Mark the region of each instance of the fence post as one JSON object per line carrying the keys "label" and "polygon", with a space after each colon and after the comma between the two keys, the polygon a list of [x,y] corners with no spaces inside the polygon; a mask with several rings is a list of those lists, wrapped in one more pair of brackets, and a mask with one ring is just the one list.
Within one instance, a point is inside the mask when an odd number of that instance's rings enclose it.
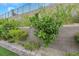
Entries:
{"label": "fence post", "polygon": [[15,16],[16,14],[14,10],[15,9],[11,10],[12,16]]}

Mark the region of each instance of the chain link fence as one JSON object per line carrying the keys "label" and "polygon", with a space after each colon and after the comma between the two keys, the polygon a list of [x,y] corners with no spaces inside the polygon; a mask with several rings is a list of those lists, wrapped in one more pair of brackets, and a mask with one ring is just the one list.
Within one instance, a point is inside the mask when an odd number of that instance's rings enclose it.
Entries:
{"label": "chain link fence", "polygon": [[45,3],[29,3],[29,5],[26,4],[28,3],[25,4],[22,6],[15,9],[10,10],[12,11],[6,12],[0,15],[0,19],[3,19],[11,17],[22,14],[31,12],[37,10],[41,8],[47,7],[49,5]]}

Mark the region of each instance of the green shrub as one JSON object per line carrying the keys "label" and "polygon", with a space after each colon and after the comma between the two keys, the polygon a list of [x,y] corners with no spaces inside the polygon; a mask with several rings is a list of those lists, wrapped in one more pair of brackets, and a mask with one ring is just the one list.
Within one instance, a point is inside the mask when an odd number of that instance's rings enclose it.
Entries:
{"label": "green shrub", "polygon": [[16,20],[5,20],[3,24],[3,25],[5,29],[5,30],[16,29],[18,29],[16,28],[20,25],[19,24]]}
{"label": "green shrub", "polygon": [[14,20],[10,20],[6,19],[8,20],[4,19],[6,20],[2,20],[0,24],[0,38],[3,39],[8,40],[9,39],[9,35],[8,34],[9,30],[14,29],[18,29],[18,23]]}
{"label": "green shrub", "polygon": [[11,42],[17,42],[22,39],[26,39],[27,33],[28,32],[23,31],[18,28],[19,24],[19,22],[15,20],[6,19],[2,21],[0,21],[0,39],[9,40]]}
{"label": "green shrub", "polygon": [[9,36],[9,40],[10,42],[14,42],[18,43],[20,40],[25,39],[26,39],[26,38],[28,34],[28,33],[19,29],[11,29],[13,30],[9,30],[8,34]]}
{"label": "green shrub", "polygon": [[2,25],[4,21],[5,20],[0,19],[0,25]]}
{"label": "green shrub", "polygon": [[72,53],[67,53],[64,55],[69,56],[79,56],[79,52],[76,52]]}
{"label": "green shrub", "polygon": [[0,25],[0,39],[4,39],[7,40],[8,39],[7,30],[6,31],[3,25]]}
{"label": "green shrub", "polygon": [[51,42],[54,42],[55,38],[56,38],[59,31],[59,29],[62,23],[62,21],[58,20],[58,17],[57,19],[55,14],[48,16],[50,15],[44,15],[42,16],[38,13],[36,14],[32,17],[31,18],[32,25],[36,30],[36,36],[37,36],[43,41],[44,45],[44,46],[48,46]]}
{"label": "green shrub", "polygon": [[79,23],[79,15],[78,14],[77,16],[73,17],[74,21],[73,19],[74,23]]}
{"label": "green shrub", "polygon": [[40,44],[37,42],[27,41],[24,45],[25,48],[30,50],[32,50],[30,51],[35,50],[40,48]]}
{"label": "green shrub", "polygon": [[79,32],[77,32],[74,37],[75,40],[78,44],[79,42]]}
{"label": "green shrub", "polygon": [[24,18],[21,22],[21,26],[31,26],[31,24],[30,20],[28,16],[24,16],[23,18]]}

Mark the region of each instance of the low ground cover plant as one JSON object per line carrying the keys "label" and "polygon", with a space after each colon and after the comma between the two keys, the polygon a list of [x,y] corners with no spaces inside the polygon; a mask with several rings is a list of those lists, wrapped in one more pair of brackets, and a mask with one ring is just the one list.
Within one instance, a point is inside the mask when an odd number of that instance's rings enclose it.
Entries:
{"label": "low ground cover plant", "polygon": [[29,16],[25,16],[27,15],[23,16],[23,18],[20,23],[20,26],[25,26],[28,27],[26,26],[30,27],[31,26],[31,22],[30,21]]}
{"label": "low ground cover plant", "polygon": [[7,40],[8,38],[8,31],[12,29],[18,29],[16,23],[15,25],[15,21],[13,20],[5,20],[7,19],[3,20],[2,24],[0,24],[0,37],[3,39]]}
{"label": "low ground cover plant", "polygon": [[27,35],[28,35],[27,32],[23,31],[19,29],[11,29],[13,30],[9,30],[8,34],[9,38],[9,42],[16,42],[17,43],[23,39],[26,39]]}
{"label": "low ground cover plant", "polygon": [[24,37],[27,37],[27,32],[23,31],[18,28],[19,26],[18,25],[19,23],[14,20],[6,20],[6,19],[2,21],[0,25],[0,39],[9,40],[7,41],[13,42],[17,42],[21,39],[24,38],[22,39],[27,39]]}
{"label": "low ground cover plant", "polygon": [[25,48],[32,51],[40,48],[40,43],[39,42],[31,41],[27,41],[24,45]]}
{"label": "low ground cover plant", "polygon": [[79,42],[79,32],[77,32],[74,37],[75,40],[78,44]]}

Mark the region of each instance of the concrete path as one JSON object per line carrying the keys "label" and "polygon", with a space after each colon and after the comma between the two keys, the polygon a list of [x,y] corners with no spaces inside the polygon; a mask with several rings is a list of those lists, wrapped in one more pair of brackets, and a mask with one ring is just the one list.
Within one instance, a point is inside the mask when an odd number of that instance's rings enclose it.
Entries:
{"label": "concrete path", "polygon": [[60,31],[59,35],[55,43],[50,45],[50,48],[62,51],[67,52],[79,52],[79,46],[74,40],[74,36],[76,32],[79,32],[79,24],[74,24],[72,25],[64,25],[64,26]]}

